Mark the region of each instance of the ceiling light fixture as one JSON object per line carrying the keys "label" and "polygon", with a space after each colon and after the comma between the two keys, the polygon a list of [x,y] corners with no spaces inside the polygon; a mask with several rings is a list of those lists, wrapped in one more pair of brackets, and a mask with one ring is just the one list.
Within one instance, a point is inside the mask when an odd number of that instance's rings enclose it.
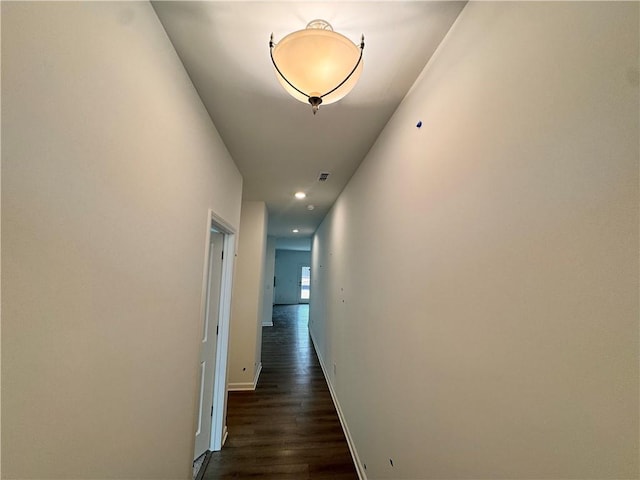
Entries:
{"label": "ceiling light fixture", "polygon": [[295,198],[299,199],[303,199],[306,198],[306,194],[303,192],[299,191],[294,194]]}
{"label": "ceiling light fixture", "polygon": [[363,64],[364,34],[359,46],[353,43],[346,37],[334,31],[330,24],[323,20],[312,20],[305,29],[294,32],[286,36],[278,43],[274,43],[272,34],[269,42],[271,59],[277,74],[277,78],[285,90],[296,99],[311,105],[313,113],[317,113],[320,104],[330,104],[339,100],[352,90],[361,75]]}

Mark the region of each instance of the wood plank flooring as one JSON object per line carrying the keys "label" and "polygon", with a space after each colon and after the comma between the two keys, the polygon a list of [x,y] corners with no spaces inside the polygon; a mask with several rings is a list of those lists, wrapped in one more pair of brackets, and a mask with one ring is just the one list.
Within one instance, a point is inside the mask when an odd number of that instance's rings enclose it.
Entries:
{"label": "wood plank flooring", "polygon": [[273,327],[263,327],[262,359],[263,367],[256,390],[249,392],[229,392],[227,422],[229,435],[221,452],[213,452],[203,475],[204,480],[234,479],[359,480],[324,377],[308,333],[308,305],[274,306]]}

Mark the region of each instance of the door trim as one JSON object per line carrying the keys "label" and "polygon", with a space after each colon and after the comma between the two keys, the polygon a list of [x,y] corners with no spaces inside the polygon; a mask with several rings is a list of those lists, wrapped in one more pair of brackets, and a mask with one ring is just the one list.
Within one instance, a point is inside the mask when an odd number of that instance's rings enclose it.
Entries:
{"label": "door trim", "polygon": [[[222,447],[226,426],[227,372],[232,283],[236,246],[236,229],[210,209],[207,214],[205,248],[200,316],[203,321],[206,314],[206,309],[208,290],[208,266],[210,251],[211,231],[213,227],[224,236],[221,282],[218,318],[219,318],[216,348],[213,388],[213,409],[209,445],[209,451],[219,451]],[[196,423],[199,412],[196,412]]]}

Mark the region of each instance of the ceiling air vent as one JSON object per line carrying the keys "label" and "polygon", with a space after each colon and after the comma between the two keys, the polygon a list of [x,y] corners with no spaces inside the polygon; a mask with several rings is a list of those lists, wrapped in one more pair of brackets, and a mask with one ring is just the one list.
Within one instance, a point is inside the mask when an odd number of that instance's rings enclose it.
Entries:
{"label": "ceiling air vent", "polygon": [[323,182],[327,180],[330,174],[331,173],[325,172],[321,172],[319,176],[318,181]]}

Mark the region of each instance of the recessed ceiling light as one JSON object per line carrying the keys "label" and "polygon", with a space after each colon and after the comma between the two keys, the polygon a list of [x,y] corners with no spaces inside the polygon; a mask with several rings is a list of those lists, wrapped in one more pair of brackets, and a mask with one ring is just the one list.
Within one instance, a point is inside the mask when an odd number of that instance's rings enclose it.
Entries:
{"label": "recessed ceiling light", "polygon": [[292,232],[295,233],[299,233],[299,230],[297,229],[293,229]]}
{"label": "recessed ceiling light", "polygon": [[307,196],[306,195],[304,192],[300,191],[298,192],[296,192],[294,196],[298,199],[303,199]]}
{"label": "recessed ceiling light", "polygon": [[308,206],[307,204],[307,209],[311,211],[312,210],[314,210],[315,206],[311,204],[309,204]]}

